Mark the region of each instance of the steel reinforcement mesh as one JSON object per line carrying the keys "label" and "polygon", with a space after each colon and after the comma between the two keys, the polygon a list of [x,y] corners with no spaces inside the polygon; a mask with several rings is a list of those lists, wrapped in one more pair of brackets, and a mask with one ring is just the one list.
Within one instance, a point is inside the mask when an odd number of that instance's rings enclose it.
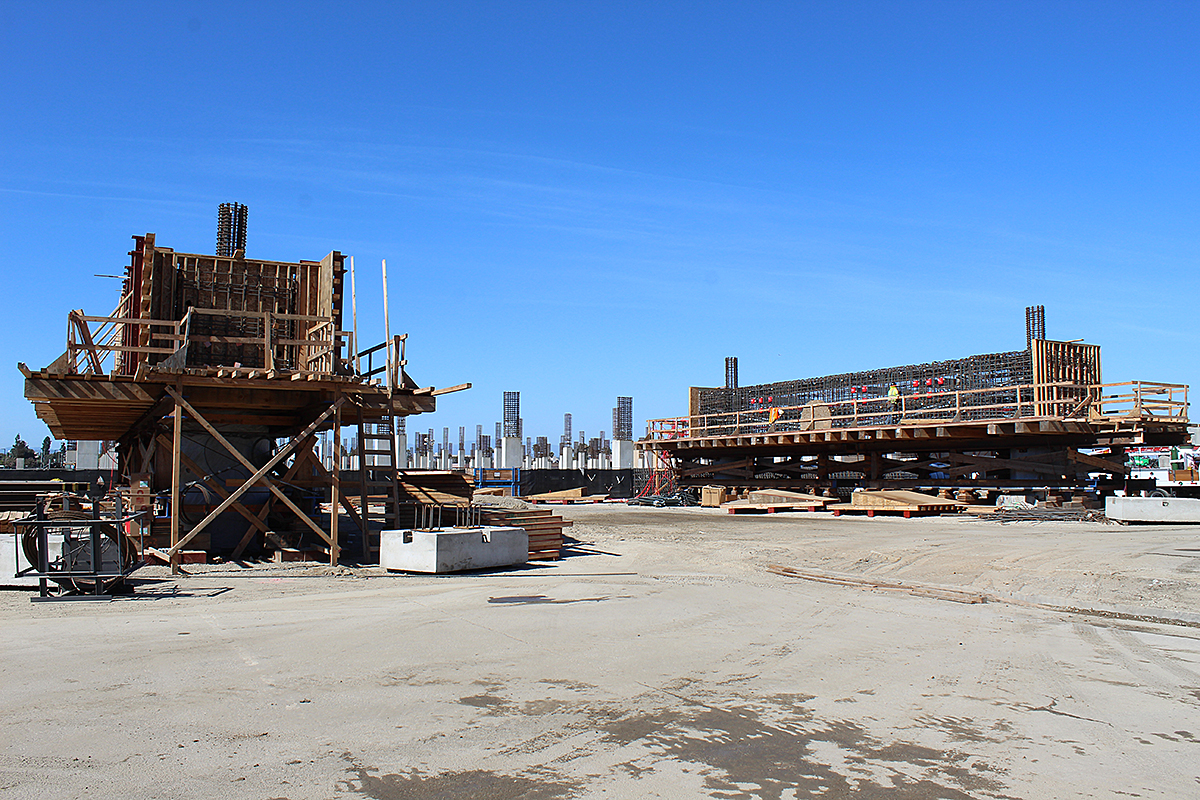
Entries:
{"label": "steel reinforcement mesh", "polygon": [[617,396],[617,405],[613,410],[613,439],[623,441],[630,441],[633,437],[633,397]]}
{"label": "steel reinforcement mesh", "polygon": [[518,438],[522,436],[520,414],[520,393],[505,391],[503,395],[503,436],[508,437],[514,437]]}
{"label": "steel reinforcement mesh", "polygon": [[[700,389],[698,413],[706,416],[758,410],[770,407],[787,409],[780,419],[776,429],[786,429],[801,421],[801,407],[814,403],[829,404],[885,398],[891,385],[896,385],[910,407],[935,414],[940,409],[954,409],[956,405],[955,391],[972,392],[961,396],[961,419],[979,419],[1006,416],[1003,408],[980,408],[1015,403],[1016,393],[1012,387],[1029,385],[1032,381],[1031,353],[1027,350],[971,356],[964,358],[782,382],[727,388]],[[851,419],[833,419],[833,427],[851,425]],[[1032,390],[1022,390],[1022,400],[1032,401]],[[721,419],[717,417],[706,420],[708,425],[721,425]],[[874,407],[883,413],[885,405],[877,402]],[[1032,413],[1030,408],[1021,413]]]}

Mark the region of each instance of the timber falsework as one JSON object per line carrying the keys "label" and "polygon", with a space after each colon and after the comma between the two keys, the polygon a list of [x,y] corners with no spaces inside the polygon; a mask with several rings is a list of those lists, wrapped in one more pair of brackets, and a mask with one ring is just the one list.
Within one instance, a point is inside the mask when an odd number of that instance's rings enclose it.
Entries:
{"label": "timber falsework", "polygon": [[[246,531],[233,548],[233,556],[277,539],[283,526],[313,536],[332,563],[340,558],[339,518],[344,512],[355,525],[360,558],[371,558],[369,515],[373,499],[385,509],[383,523],[397,518],[406,486],[397,465],[395,426],[405,416],[435,411],[437,395],[470,387],[468,383],[444,389],[420,386],[406,373],[406,335],[389,336],[383,343],[363,349],[342,319],[345,258],[335,250],[319,261],[281,262],[181,253],[156,245],[154,235],[136,236],[117,308],[107,316],[89,316],[79,309],[67,313],[67,351],[45,369],[31,370],[22,363],[26,396],[57,439],[116,441],[121,484],[140,488],[130,496],[148,506],[154,497],[167,498],[169,530],[162,545],[175,565],[182,550],[206,541],[202,536],[217,519],[240,518]],[[345,427],[357,428],[358,442],[378,445],[359,456],[355,473],[342,475],[340,457],[323,459],[313,450],[320,432],[331,431],[339,444]],[[188,441],[218,455],[229,466],[218,474],[188,454]],[[247,442],[270,442],[265,452],[248,447]],[[292,519],[281,527],[280,515]]]}
{"label": "timber falsework", "polygon": [[[689,416],[648,421],[648,434],[637,446],[657,455],[662,466],[673,471],[680,484],[813,490],[820,488],[994,488],[999,489],[1080,488],[1098,473],[1113,485],[1129,474],[1122,455],[1126,446],[1181,444],[1189,439],[1187,385],[1137,381],[1107,384],[1101,382],[1099,345],[1032,339],[1028,350],[900,368],[865,373],[747,387],[691,388]],[[892,384],[898,384],[899,397],[888,396]]]}

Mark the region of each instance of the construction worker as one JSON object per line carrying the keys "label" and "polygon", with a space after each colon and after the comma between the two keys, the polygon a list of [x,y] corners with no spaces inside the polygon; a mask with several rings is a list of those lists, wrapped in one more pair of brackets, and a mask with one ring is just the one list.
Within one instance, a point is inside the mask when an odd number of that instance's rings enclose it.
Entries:
{"label": "construction worker", "polygon": [[887,393],[891,415],[888,423],[894,425],[899,423],[900,419],[900,393],[897,384],[891,384]]}

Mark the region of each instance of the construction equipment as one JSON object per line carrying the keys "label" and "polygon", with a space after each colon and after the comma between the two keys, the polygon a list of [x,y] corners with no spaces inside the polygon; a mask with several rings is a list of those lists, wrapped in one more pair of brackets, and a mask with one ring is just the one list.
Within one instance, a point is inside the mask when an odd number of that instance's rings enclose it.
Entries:
{"label": "construction equipment", "polygon": [[1130,469],[1127,492],[1143,492],[1152,497],[1200,497],[1200,449],[1172,446],[1136,447],[1126,449],[1127,464]]}

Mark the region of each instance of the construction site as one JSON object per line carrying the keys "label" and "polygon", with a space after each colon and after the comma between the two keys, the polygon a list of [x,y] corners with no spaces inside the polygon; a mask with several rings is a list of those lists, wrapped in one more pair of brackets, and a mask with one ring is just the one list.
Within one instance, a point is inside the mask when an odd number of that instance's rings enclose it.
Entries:
{"label": "construction site", "polygon": [[0,783],[8,797],[79,797],[102,786],[121,796],[544,798],[569,797],[987,797],[1194,796],[1200,727],[1200,488],[1187,385],[1102,375],[1100,344],[1047,339],[1045,307],[1025,308],[1025,348],[837,375],[740,385],[737,358],[726,358],[724,385],[679,387],[681,416],[652,419],[635,430],[632,393],[616,397],[610,430],[588,438],[565,413],[562,435],[526,435],[518,391],[505,391],[495,434],[420,430],[408,418],[435,412],[439,397],[472,388],[469,359],[457,385],[423,386],[405,334],[390,330],[384,263],[384,331],[360,334],[353,259],[336,250],[314,261],[265,261],[246,257],[247,208],[221,204],[215,255],[175,252],[150,233],[135,235],[115,307],[104,316],[63,308],[68,332],[61,357],[42,367],[20,364],[26,397],[56,440],[111,443],[116,464],[107,483],[55,473],[4,482],[2,632],[6,671],[21,688],[5,705],[6,740]]}

